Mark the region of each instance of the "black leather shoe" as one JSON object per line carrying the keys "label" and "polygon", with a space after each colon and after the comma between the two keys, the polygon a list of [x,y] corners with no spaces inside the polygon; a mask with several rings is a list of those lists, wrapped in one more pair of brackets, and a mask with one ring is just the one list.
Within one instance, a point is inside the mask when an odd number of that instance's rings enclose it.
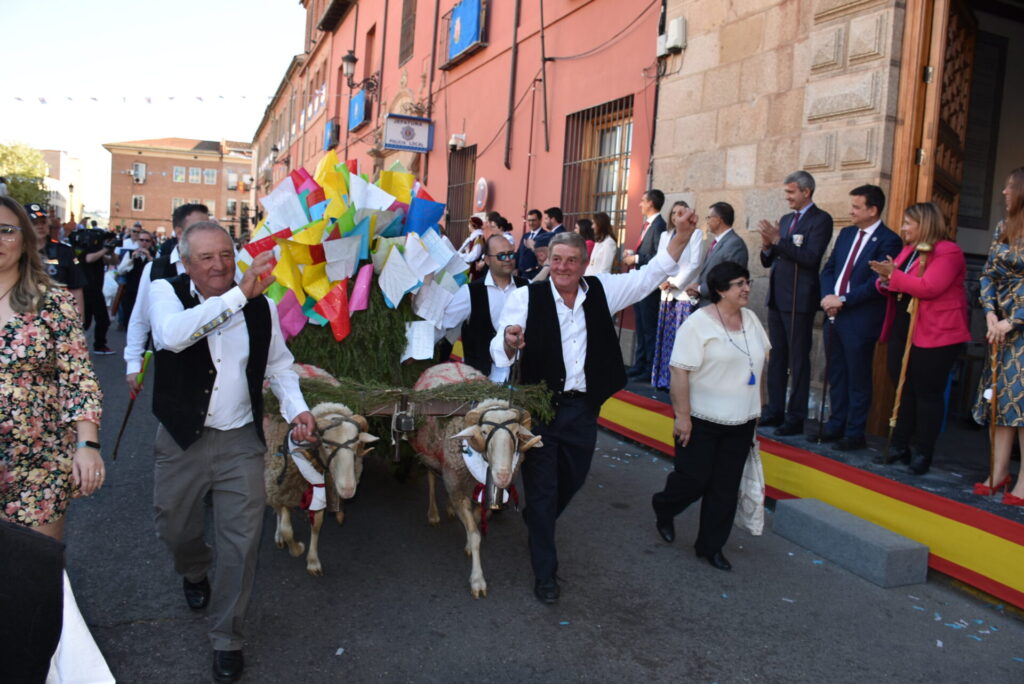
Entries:
{"label": "black leather shoe", "polygon": [[534,592],[537,599],[544,604],[551,605],[557,603],[560,595],[560,588],[558,582],[553,576],[545,580],[536,580],[535,585]]}
{"label": "black leather shoe", "polygon": [[872,458],[872,463],[879,465],[886,465],[898,462],[909,464],[911,459],[910,449],[907,447],[890,446],[888,454],[888,460],[886,460],[886,455],[884,452]]}
{"label": "black leather shoe", "polygon": [[763,416],[759,419],[759,427],[774,427],[779,426],[783,424],[784,420],[783,416]]}
{"label": "black leather shoe", "polygon": [[189,608],[193,610],[200,610],[206,607],[209,601],[210,593],[210,584],[207,578],[204,577],[199,583],[192,583],[183,577],[183,588],[186,601]]}
{"label": "black leather shoe", "polygon": [[911,462],[908,467],[909,472],[916,475],[921,475],[925,474],[929,471],[931,462],[931,457],[923,454],[915,449],[912,454]]}
{"label": "black leather shoe", "polygon": [[774,434],[780,436],[793,436],[802,433],[803,429],[802,425],[800,423],[792,422],[785,422],[773,432]]}
{"label": "black leather shoe", "polygon": [[658,518],[656,521],[656,528],[659,534],[664,541],[669,543],[673,542],[675,538],[674,521],[670,518],[666,519]]}
{"label": "black leather shoe", "polygon": [[222,651],[223,650],[214,650],[213,671],[215,681],[222,682],[234,682],[240,680],[244,666],[243,656],[241,650]]}
{"label": "black leather shoe", "polygon": [[839,451],[853,451],[863,449],[867,447],[867,443],[865,437],[854,438],[844,437],[835,443],[832,448]]}
{"label": "black leather shoe", "polygon": [[712,554],[705,554],[699,551],[698,550],[697,555],[700,558],[706,558],[711,565],[717,569],[725,571],[729,571],[733,568],[730,563],[719,550]]}
{"label": "black leather shoe", "polygon": [[834,442],[841,439],[842,435],[841,432],[831,432],[826,430],[821,432],[819,436],[817,436],[817,441],[823,443],[827,443]]}

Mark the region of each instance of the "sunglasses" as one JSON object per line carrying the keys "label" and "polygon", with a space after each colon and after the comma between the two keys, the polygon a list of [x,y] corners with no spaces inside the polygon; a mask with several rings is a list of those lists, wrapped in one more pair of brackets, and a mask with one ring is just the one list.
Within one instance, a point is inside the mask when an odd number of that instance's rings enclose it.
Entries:
{"label": "sunglasses", "polygon": [[495,258],[500,261],[512,261],[515,257],[515,252],[509,251],[496,254],[486,255]]}
{"label": "sunglasses", "polygon": [[6,224],[4,225],[0,225],[0,239],[7,241],[14,241],[18,235],[22,230],[20,226]]}

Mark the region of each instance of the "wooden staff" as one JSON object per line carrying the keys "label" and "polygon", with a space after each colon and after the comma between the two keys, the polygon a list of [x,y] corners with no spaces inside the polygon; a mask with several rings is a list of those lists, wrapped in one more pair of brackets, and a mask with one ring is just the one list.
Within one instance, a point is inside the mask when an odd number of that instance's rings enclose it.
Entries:
{"label": "wooden staff", "polygon": [[[883,458],[883,462],[888,465],[891,461],[889,455],[893,433],[896,425],[907,371],[912,344],[912,339],[919,310],[918,299],[913,296],[908,305],[908,311],[910,315],[910,319],[901,367],[896,390],[893,408],[889,423],[889,434]],[[925,243],[919,243],[916,247],[916,251],[920,254],[917,277],[923,277],[928,255],[932,250],[932,245]]]}
{"label": "wooden staff", "polygon": [[991,371],[990,422],[989,430],[990,442],[990,494],[995,494],[996,490],[995,471],[995,440],[997,409],[998,356],[999,346],[997,342],[990,345],[991,357],[990,361]]}

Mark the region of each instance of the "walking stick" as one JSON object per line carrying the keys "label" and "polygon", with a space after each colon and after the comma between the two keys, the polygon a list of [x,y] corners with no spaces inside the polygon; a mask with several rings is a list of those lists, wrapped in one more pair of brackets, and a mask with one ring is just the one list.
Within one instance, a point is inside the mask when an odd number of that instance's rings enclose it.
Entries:
{"label": "walking stick", "polygon": [[821,401],[819,405],[819,412],[818,419],[819,425],[818,429],[817,442],[822,444],[824,419],[824,411],[826,399],[828,395],[828,390],[830,359],[831,338],[834,333],[832,326],[834,326],[835,316],[827,317],[823,323],[823,329],[828,327],[828,334],[824,335],[825,343],[825,363],[823,384]]}
{"label": "walking stick", "polygon": [[990,345],[991,353],[991,360],[990,419],[989,433],[990,439],[990,494],[994,494],[996,490],[996,483],[994,474],[995,460],[995,438],[997,411],[998,355],[999,346],[997,342]]}
{"label": "walking stick", "polygon": [[[137,393],[131,392],[128,406],[117,436],[111,460],[116,461],[120,444],[137,397]],[[147,350],[144,355],[141,369],[137,376],[137,381],[140,385],[139,392],[142,389],[141,384],[143,383],[148,367],[153,355],[152,350]]]}
{"label": "walking stick", "polygon": [[[889,434],[883,457],[883,464],[891,463],[889,454],[894,430],[896,425],[904,387],[912,344],[912,338],[919,310],[918,299],[914,296],[908,304],[908,310],[910,314],[910,319],[901,367],[896,390],[893,409],[889,423]],[[917,278],[922,277],[926,266],[927,256],[932,250],[932,245],[925,243],[919,243],[916,248],[920,255]]]}

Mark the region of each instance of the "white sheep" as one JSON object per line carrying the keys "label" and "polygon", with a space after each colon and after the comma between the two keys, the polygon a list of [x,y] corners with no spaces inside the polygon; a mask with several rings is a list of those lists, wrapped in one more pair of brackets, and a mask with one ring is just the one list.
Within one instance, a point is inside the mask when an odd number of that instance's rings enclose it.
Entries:
{"label": "white sheep", "polygon": [[[463,417],[441,418],[428,417],[409,441],[428,470],[429,498],[428,522],[435,526],[440,520],[436,504],[436,472],[441,473],[449,498],[449,511],[456,513],[466,529],[467,537],[465,553],[472,558],[470,586],[473,598],[486,597],[487,588],[480,564],[480,533],[473,501],[474,492],[479,484],[470,472],[463,457],[463,439],[487,461],[494,483],[503,490],[510,486],[527,450],[539,444],[541,438],[530,433],[531,419],[528,411],[509,407],[506,400],[492,399],[481,402]],[[429,368],[421,376],[413,388],[419,390],[457,382],[488,382],[483,375],[463,364],[447,363]],[[501,390],[495,386],[495,394]]]}
{"label": "white sheep", "polygon": [[[367,421],[341,403],[321,403],[311,409],[317,423],[319,442],[309,445],[295,445],[294,453],[309,462],[318,473],[324,475],[327,483],[332,483],[341,500],[351,499],[355,495],[361,474],[363,456],[373,449],[364,446],[379,439],[367,433]],[[288,425],[278,419],[265,427],[268,448],[265,458],[265,481],[267,504],[276,511],[275,543],[280,548],[287,547],[292,556],[300,556],[306,548],[303,544],[295,540],[291,520],[291,509],[301,505],[309,485],[288,453],[287,439]],[[324,573],[318,554],[318,539],[324,516],[322,508],[311,515],[311,534],[306,567],[310,575],[319,576]],[[344,520],[344,510],[339,510],[335,517],[340,525]]]}

